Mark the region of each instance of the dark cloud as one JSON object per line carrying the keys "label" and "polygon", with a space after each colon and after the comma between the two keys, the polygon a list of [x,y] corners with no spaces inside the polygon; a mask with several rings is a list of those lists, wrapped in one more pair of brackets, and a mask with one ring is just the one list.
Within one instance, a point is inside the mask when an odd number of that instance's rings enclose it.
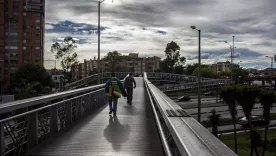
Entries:
{"label": "dark cloud", "polygon": [[[201,59],[208,59],[212,56],[211,55],[207,53],[203,53],[201,56]],[[186,58],[188,59],[186,60],[191,60],[198,59],[198,55],[195,56]]]}
{"label": "dark cloud", "polygon": [[168,33],[166,31],[158,30],[155,32],[163,35],[166,35]]}
{"label": "dark cloud", "polygon": [[272,47],[273,45],[271,42],[267,41],[265,42],[254,44],[256,46],[263,46]]}
{"label": "dark cloud", "polygon": [[[84,23],[80,23],[69,21],[60,21],[60,22],[56,24],[48,23],[47,24],[52,26],[54,28],[48,29],[46,29],[46,32],[49,33],[64,33],[81,34],[97,34],[98,28],[98,26],[94,25],[92,25]],[[101,27],[101,31],[102,31],[109,28],[106,27]]]}
{"label": "dark cloud", "polygon": [[[112,6],[103,2],[101,9],[101,14],[102,20],[109,24],[108,26],[112,32],[113,26],[121,26],[122,30],[126,27],[135,27],[124,30],[129,32],[121,32],[114,34],[106,34],[102,37],[107,39],[105,42],[124,40],[123,34],[127,34],[129,39],[133,41],[137,39],[137,42],[141,41],[142,36],[139,31],[143,30],[166,35],[166,37],[152,38],[148,37],[149,42],[159,46],[162,44],[166,45],[167,41],[173,38],[180,40],[183,47],[194,45],[197,41],[197,33],[191,33],[190,25],[195,25],[202,30],[202,42],[208,42],[208,46],[217,46],[216,41],[231,40],[232,35],[237,36],[237,47],[243,47],[238,44],[249,47],[257,46],[260,52],[247,49],[239,49],[235,50],[240,54],[240,57],[257,57],[263,55],[260,53],[267,53],[259,47],[263,47],[264,50],[275,47],[276,33],[276,16],[275,12],[276,4],[276,0],[244,0],[242,1],[236,0],[154,0],[146,1],[120,0],[121,4]],[[69,33],[89,37],[89,33],[96,33],[97,30],[98,0],[46,0],[46,20],[54,29],[47,29],[45,33]],[[201,58],[210,59],[213,57],[219,57],[229,53],[229,49],[213,50],[207,51],[202,48],[202,53],[209,54]],[[163,53],[163,48],[157,47],[156,53]],[[107,29],[102,23],[101,31]],[[86,43],[86,39],[80,39],[79,42]],[[123,46],[129,47],[127,40]],[[63,27],[62,23],[66,23],[67,27]],[[194,56],[189,59],[196,59]]]}

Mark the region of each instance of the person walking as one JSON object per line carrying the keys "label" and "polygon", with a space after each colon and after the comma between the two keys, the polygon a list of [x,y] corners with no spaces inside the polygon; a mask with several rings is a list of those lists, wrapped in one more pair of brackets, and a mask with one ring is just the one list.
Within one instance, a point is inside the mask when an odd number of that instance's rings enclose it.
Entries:
{"label": "person walking", "polygon": [[105,89],[106,95],[108,96],[109,106],[110,112],[109,110],[109,115],[111,115],[113,111],[113,115],[116,115],[117,111],[117,107],[118,99],[121,97],[121,93],[124,96],[126,96],[126,94],[124,90],[123,86],[121,82],[118,78],[115,77],[115,73],[111,73],[111,79],[110,79],[106,82]]}
{"label": "person walking", "polygon": [[136,88],[136,83],[134,77],[133,79],[133,74],[131,73],[130,72],[128,78],[127,76],[124,82],[124,86],[127,92],[127,103],[130,105],[132,105],[133,93],[133,88]]}

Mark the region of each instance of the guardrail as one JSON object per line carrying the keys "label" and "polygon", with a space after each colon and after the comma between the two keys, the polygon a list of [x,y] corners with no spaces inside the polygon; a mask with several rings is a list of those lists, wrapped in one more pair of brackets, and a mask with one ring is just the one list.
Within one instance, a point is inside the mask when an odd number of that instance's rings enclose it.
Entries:
{"label": "guardrail", "polygon": [[[94,74],[82,79],[69,84],[63,88],[63,90],[67,90],[74,89],[81,87],[94,81],[96,84],[98,80],[98,74]],[[101,83],[105,83],[103,81],[111,77],[111,72],[107,72],[105,73],[100,73],[99,75],[101,82]],[[115,73],[116,77],[120,78],[124,78],[124,77],[129,74],[126,72],[122,72],[118,73]]]}
{"label": "guardrail", "polygon": [[[163,92],[167,92],[182,91],[189,89],[193,89],[198,87],[198,82],[189,82],[191,83],[175,84],[168,84],[161,86],[159,86],[159,89],[163,91]],[[227,84],[231,84],[232,82],[232,80],[222,79],[213,79],[211,80],[206,80],[202,82],[201,81],[201,86],[202,88],[205,87],[221,85]]]}
{"label": "guardrail", "polygon": [[0,156],[9,155],[21,155],[30,148],[46,140],[50,135],[68,127],[78,119],[87,114],[99,106],[101,106],[107,102],[106,96],[103,88],[104,84],[69,91],[23,100],[7,103],[0,105],[0,144]]}
{"label": "guardrail", "polygon": [[204,127],[193,118],[188,115],[185,111],[167,96],[153,84],[148,80],[146,72],[144,74],[144,81],[149,93],[150,98],[152,99],[151,102],[153,107],[156,120],[164,123],[162,124],[157,124],[163,145],[167,155],[171,155],[172,152],[174,154],[172,155],[192,156],[237,156],[234,152],[225,145]]}
{"label": "guardrail", "polygon": [[[148,79],[153,82],[160,81],[164,81],[174,83],[187,83],[194,82],[198,81],[198,77],[189,75],[184,75],[169,73],[157,73],[147,72]],[[214,80],[210,78],[207,78],[201,77],[201,81]]]}

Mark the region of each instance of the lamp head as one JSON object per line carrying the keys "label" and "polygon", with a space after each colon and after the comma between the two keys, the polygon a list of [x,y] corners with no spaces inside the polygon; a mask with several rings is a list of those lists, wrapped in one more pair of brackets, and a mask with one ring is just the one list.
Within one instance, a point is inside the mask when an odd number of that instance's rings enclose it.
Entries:
{"label": "lamp head", "polygon": [[196,29],[196,26],[191,26],[192,29]]}

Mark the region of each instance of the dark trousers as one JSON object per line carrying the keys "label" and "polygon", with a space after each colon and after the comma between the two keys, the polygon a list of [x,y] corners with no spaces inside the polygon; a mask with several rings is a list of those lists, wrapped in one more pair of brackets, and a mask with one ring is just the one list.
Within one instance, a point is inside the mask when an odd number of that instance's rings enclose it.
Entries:
{"label": "dark trousers", "polygon": [[108,98],[110,111],[113,111],[115,114],[117,112],[117,108],[118,98],[116,97],[111,97],[113,96],[109,97]]}
{"label": "dark trousers", "polygon": [[127,99],[128,103],[131,103],[132,102],[133,94],[133,88],[132,87],[130,88],[126,88],[127,94]]}

